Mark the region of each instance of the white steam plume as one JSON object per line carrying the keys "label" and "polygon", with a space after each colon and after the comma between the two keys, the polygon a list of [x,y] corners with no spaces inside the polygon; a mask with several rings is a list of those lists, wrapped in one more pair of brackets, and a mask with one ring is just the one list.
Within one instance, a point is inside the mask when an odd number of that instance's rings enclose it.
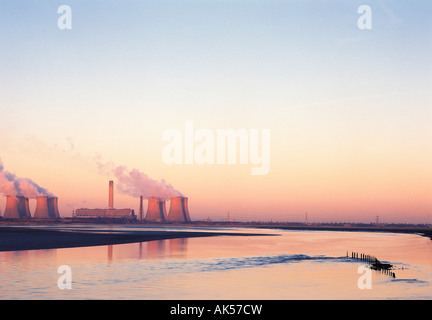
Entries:
{"label": "white steam plume", "polygon": [[14,174],[4,170],[4,166],[0,158],[0,193],[5,195],[18,196],[23,196],[29,198],[35,198],[38,196],[48,196],[52,197],[54,195],[46,190],[46,189],[41,187],[36,183],[30,179],[26,178],[19,178]]}
{"label": "white steam plume", "polygon": [[105,175],[115,176],[117,180],[116,183],[116,187],[121,193],[136,197],[142,196],[147,199],[151,197],[157,197],[166,200],[178,196],[183,196],[182,193],[177,190],[163,179],[159,181],[152,179],[146,174],[136,169],[129,169],[124,166],[115,166],[112,164],[102,164],[99,160],[97,164],[101,173]]}

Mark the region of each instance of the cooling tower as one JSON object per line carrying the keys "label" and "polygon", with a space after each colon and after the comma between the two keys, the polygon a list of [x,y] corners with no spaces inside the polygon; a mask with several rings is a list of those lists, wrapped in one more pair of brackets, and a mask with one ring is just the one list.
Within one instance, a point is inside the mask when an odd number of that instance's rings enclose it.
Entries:
{"label": "cooling tower", "polygon": [[183,205],[185,213],[186,221],[191,221],[191,220],[188,208],[188,198],[185,197],[181,199],[183,199]]}
{"label": "cooling tower", "polygon": [[55,219],[60,217],[58,209],[58,198],[56,197],[51,197],[47,199],[47,203],[48,207],[49,217]]}
{"label": "cooling tower", "polygon": [[49,213],[48,204],[48,197],[46,196],[38,196],[37,198],[36,207],[34,215],[34,218],[39,219],[47,219],[51,218]]}
{"label": "cooling tower", "polygon": [[114,203],[113,205],[114,199],[114,191],[113,182],[111,179],[109,182],[109,208],[114,208]]}
{"label": "cooling tower", "polygon": [[31,216],[29,206],[29,199],[25,197],[19,196],[18,197],[18,207],[20,218],[31,218]]}
{"label": "cooling tower", "polygon": [[164,223],[167,219],[166,204],[165,200],[161,200],[160,198],[159,203],[159,208],[161,213],[162,221],[164,221]]}
{"label": "cooling tower", "polygon": [[165,222],[166,220],[166,212],[165,201],[161,200],[160,198],[150,197],[148,200],[148,207],[146,217],[146,221],[152,221]]}
{"label": "cooling tower", "polygon": [[190,219],[188,219],[189,213],[186,214],[186,210],[187,202],[186,200],[186,207],[185,204],[185,198],[187,201],[187,198],[179,197],[174,197],[176,198],[171,198],[170,211],[168,215],[168,221],[190,221]]}
{"label": "cooling tower", "polygon": [[13,219],[20,219],[31,218],[31,216],[29,206],[29,199],[25,197],[21,196],[9,196],[8,194],[6,201],[6,208],[4,214],[4,218]]}
{"label": "cooling tower", "polygon": [[60,218],[60,216],[58,206],[58,197],[54,197],[54,206],[55,216],[56,218]]}
{"label": "cooling tower", "polygon": [[18,198],[15,196],[11,196],[7,195],[6,198],[6,206],[3,217],[7,219],[16,219],[20,218],[20,216],[18,206]]}

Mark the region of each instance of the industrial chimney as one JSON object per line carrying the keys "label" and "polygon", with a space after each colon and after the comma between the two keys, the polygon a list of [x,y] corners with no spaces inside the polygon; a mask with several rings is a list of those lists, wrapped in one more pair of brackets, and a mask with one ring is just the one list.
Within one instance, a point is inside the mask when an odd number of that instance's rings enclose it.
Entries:
{"label": "industrial chimney", "polygon": [[20,218],[20,216],[18,206],[18,198],[15,196],[6,195],[6,206],[3,217],[6,219],[16,219]]}
{"label": "industrial chimney", "polygon": [[19,196],[17,197],[18,201],[18,207],[20,218],[28,219],[32,217],[31,216],[29,206],[29,199],[25,197],[21,196]]}
{"label": "industrial chimney", "polygon": [[58,198],[56,197],[49,197],[47,200],[48,209],[49,213],[49,217],[55,219],[60,218],[59,212],[58,209]]}
{"label": "industrial chimney", "polygon": [[38,196],[37,198],[36,207],[34,215],[34,218],[39,219],[47,219],[51,218],[49,213],[48,204],[48,197],[46,196]]}
{"label": "industrial chimney", "polygon": [[[184,199],[188,199],[187,198],[179,197],[175,197],[170,199],[170,210],[168,216],[168,221],[176,221],[181,222],[190,221],[190,217],[188,220],[188,213],[186,213],[186,209]],[[187,201],[186,204],[187,206]]]}
{"label": "industrial chimney", "polygon": [[113,209],[114,207],[114,187],[113,185],[114,183],[111,179],[109,182],[109,208]]}
{"label": "industrial chimney", "polygon": [[139,218],[142,222],[143,218],[143,196],[140,196],[140,201],[139,214]]}
{"label": "industrial chimney", "polygon": [[165,222],[166,220],[166,212],[165,201],[159,198],[154,197],[150,197],[148,200],[148,207],[146,217],[146,221],[150,221]]}

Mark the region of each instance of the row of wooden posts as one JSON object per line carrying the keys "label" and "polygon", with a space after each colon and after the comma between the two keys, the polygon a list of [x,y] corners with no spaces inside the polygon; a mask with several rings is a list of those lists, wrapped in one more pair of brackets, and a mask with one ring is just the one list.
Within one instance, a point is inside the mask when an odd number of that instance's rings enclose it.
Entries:
{"label": "row of wooden posts", "polygon": [[[379,271],[393,277],[394,278],[396,277],[395,273],[392,271],[393,265],[389,264],[382,263],[375,257],[374,256],[361,253],[355,252],[351,252],[351,258],[360,260],[366,262],[370,264],[371,269]],[[348,256],[348,251],[347,253],[347,258]]]}
{"label": "row of wooden posts", "polygon": [[[351,254],[351,258],[359,259],[366,262],[371,263],[378,261],[376,257],[369,255],[365,255],[367,254],[360,253],[360,258],[358,252],[352,252]],[[348,256],[348,251],[347,253],[347,258]]]}

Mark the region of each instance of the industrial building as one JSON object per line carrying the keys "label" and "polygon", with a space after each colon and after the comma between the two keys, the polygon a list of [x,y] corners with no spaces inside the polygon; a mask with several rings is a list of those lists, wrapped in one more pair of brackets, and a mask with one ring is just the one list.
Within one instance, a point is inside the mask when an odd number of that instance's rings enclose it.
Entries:
{"label": "industrial building", "polygon": [[74,216],[77,218],[97,218],[118,219],[131,219],[135,221],[136,217],[133,209],[114,209],[114,185],[113,181],[109,181],[109,193],[108,208],[104,208],[102,209],[98,208],[92,209],[84,208],[76,209]]}
{"label": "industrial building", "polygon": [[116,209],[112,208],[98,209],[94,209],[80,208],[82,209],[77,209],[75,212],[75,217],[80,218],[133,218],[135,217],[134,212],[134,210],[130,209]]}

